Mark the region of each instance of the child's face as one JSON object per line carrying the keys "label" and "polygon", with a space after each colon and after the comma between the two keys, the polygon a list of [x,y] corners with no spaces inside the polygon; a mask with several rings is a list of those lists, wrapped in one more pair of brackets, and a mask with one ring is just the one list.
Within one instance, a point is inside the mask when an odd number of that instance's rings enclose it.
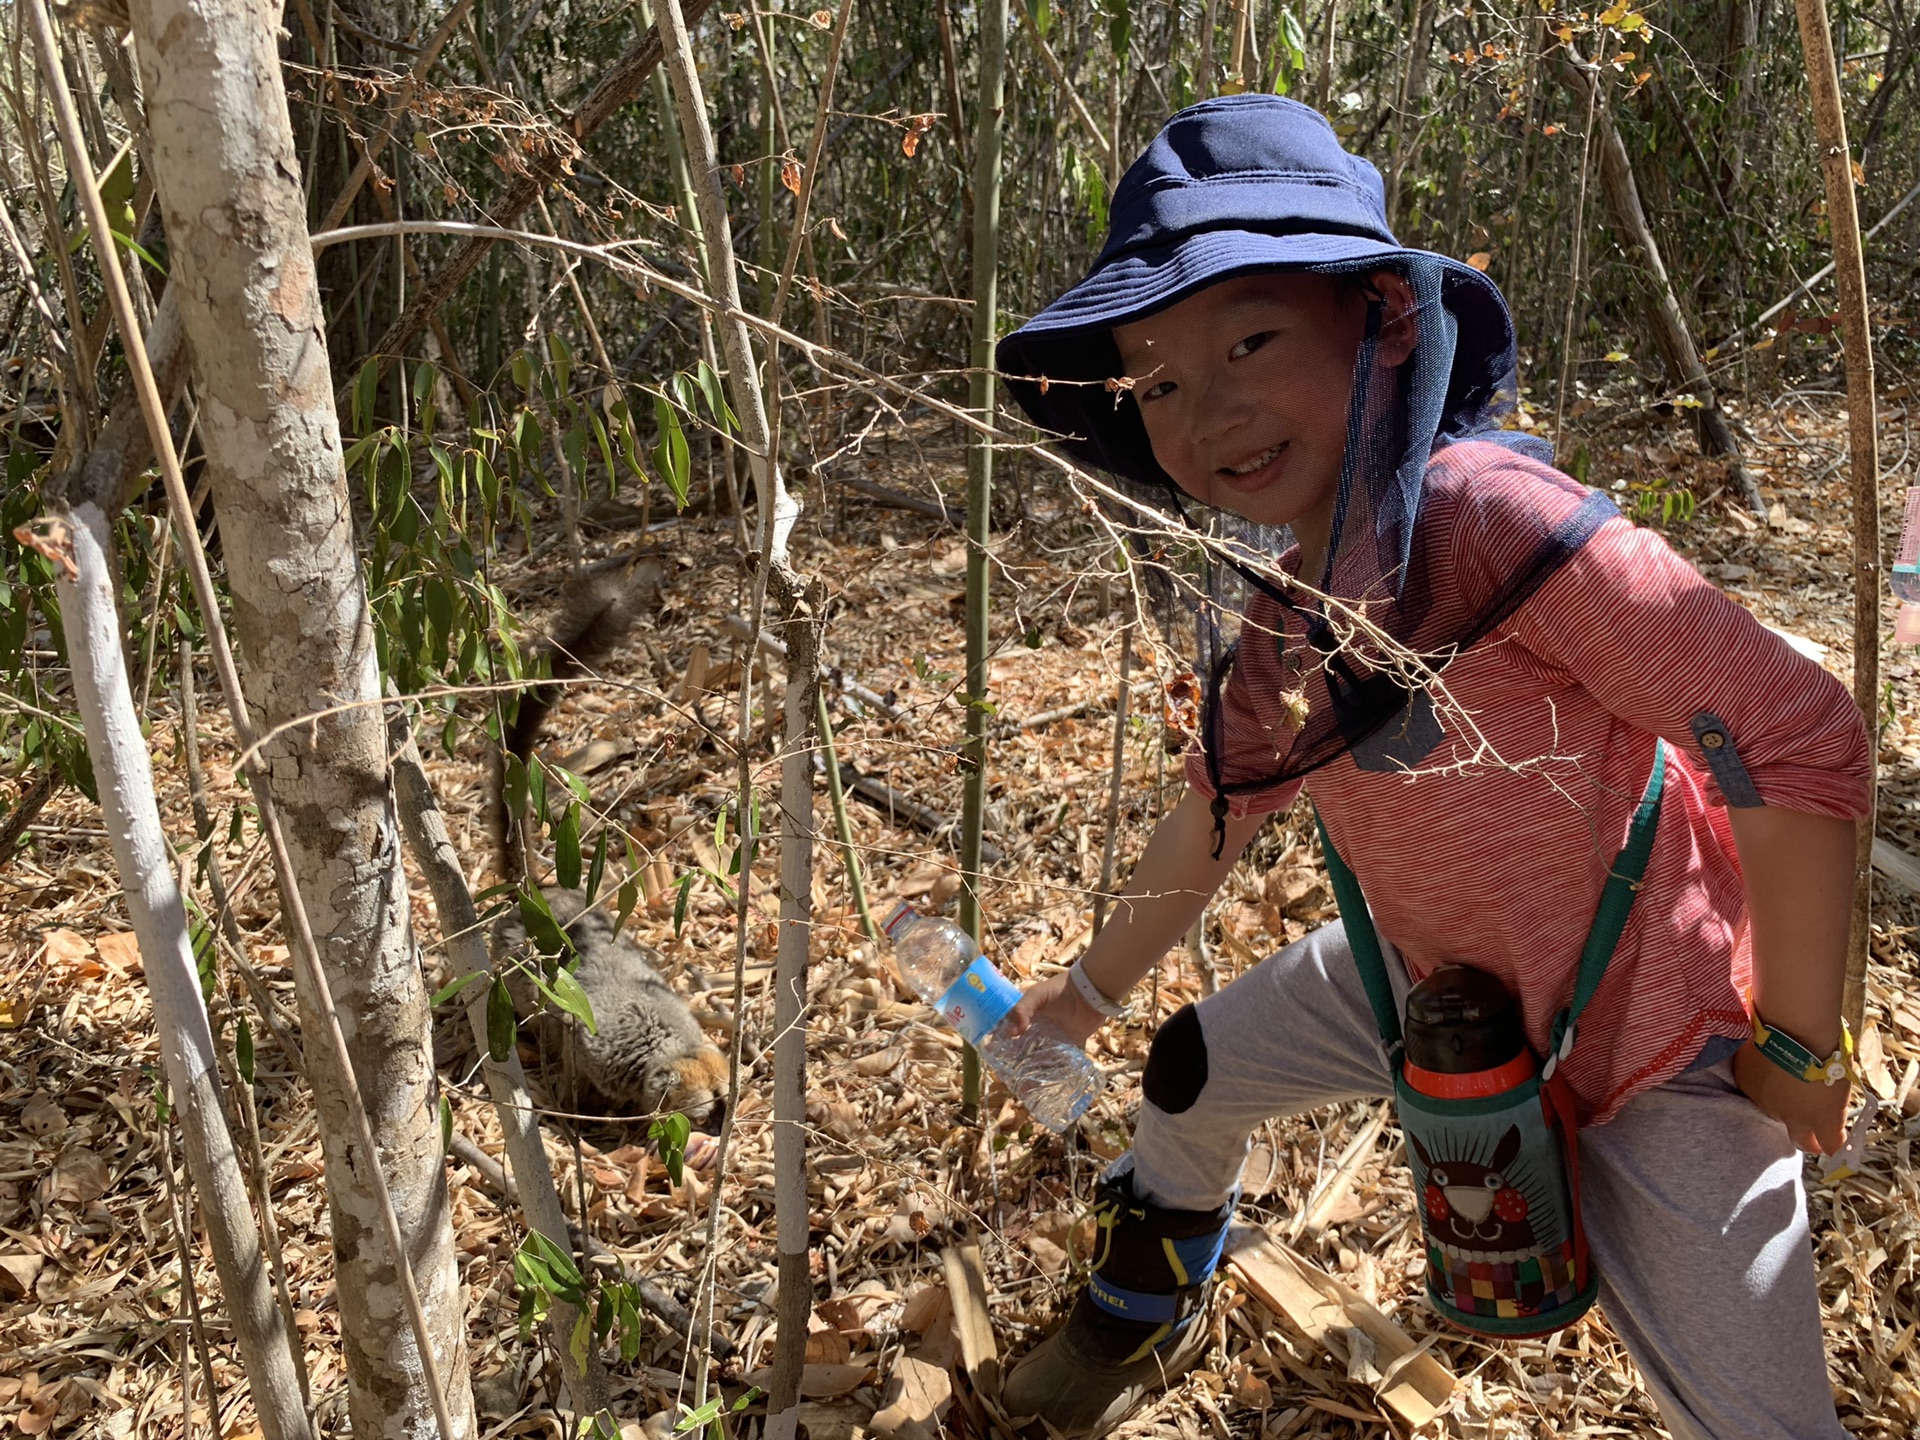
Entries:
{"label": "child's face", "polygon": [[[1186,494],[1264,525],[1292,525],[1310,563],[1322,560],[1342,467],[1354,365],[1365,332],[1366,296],[1323,275],[1281,272],[1235,278],[1210,286],[1165,311],[1113,331],[1157,460]],[[1384,271],[1371,279],[1387,301],[1379,354],[1385,365],[1399,364],[1411,352],[1414,336],[1410,291],[1400,277]]]}

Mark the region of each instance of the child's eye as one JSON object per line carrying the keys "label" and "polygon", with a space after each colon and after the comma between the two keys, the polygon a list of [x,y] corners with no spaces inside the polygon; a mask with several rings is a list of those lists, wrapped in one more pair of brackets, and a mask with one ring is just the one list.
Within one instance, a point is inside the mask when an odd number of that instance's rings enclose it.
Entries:
{"label": "child's eye", "polygon": [[1245,338],[1232,347],[1229,353],[1230,360],[1244,358],[1258,350],[1272,338],[1274,332],[1262,332]]}
{"label": "child's eye", "polygon": [[1141,402],[1161,398],[1171,393],[1177,388],[1172,381],[1160,381],[1142,391],[1136,392],[1137,397]]}

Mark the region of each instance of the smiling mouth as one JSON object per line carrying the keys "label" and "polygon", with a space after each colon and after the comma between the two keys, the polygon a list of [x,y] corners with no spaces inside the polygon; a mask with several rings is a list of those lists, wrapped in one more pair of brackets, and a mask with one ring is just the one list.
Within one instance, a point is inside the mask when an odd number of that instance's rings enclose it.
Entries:
{"label": "smiling mouth", "polygon": [[1217,473],[1231,483],[1241,484],[1260,477],[1285,455],[1289,447],[1288,442],[1282,442],[1235,465],[1220,467]]}

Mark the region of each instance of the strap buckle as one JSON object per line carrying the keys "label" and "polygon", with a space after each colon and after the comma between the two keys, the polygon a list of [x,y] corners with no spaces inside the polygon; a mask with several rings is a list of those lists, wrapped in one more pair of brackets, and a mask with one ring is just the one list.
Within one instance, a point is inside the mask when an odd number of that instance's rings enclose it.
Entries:
{"label": "strap buckle", "polygon": [[1556,1021],[1557,1037],[1541,1071],[1542,1083],[1551,1080],[1560,1063],[1572,1053],[1577,1033],[1577,1021],[1570,1011],[1563,1011]]}

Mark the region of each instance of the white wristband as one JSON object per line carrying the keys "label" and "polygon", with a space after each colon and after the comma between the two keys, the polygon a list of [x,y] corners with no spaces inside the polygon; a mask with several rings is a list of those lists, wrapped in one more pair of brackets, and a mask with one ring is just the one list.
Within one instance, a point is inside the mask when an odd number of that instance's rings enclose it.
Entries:
{"label": "white wristband", "polygon": [[1107,1019],[1122,1019],[1128,1014],[1127,1007],[1122,1003],[1112,1000],[1100,990],[1086,973],[1080,960],[1076,960],[1068,972],[1068,978],[1079,997],[1090,1007]]}

